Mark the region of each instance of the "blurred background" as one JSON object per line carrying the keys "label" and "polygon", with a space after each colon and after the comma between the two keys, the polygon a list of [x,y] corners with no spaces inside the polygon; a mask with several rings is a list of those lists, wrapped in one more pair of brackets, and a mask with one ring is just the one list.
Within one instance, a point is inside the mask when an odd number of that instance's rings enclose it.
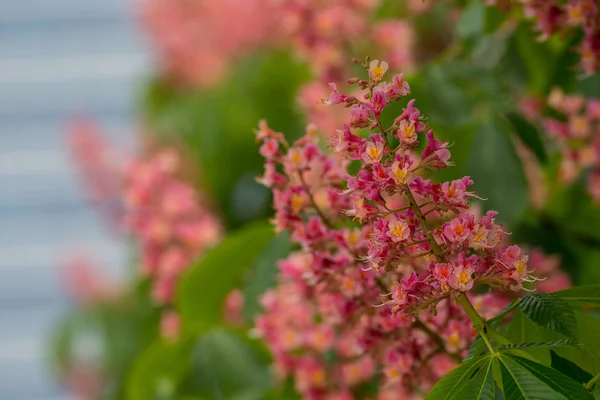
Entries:
{"label": "blurred background", "polygon": [[[547,279],[546,290],[600,281],[600,140],[600,17],[592,0],[558,2],[555,8],[524,9],[522,2],[467,0],[33,0],[0,0],[0,285],[0,399],[255,400],[297,398],[291,376],[283,385],[272,378],[271,354],[251,334],[263,294],[278,283],[278,262],[295,248],[286,235],[275,236],[267,220],[273,215],[271,193],[254,180],[265,171],[254,135],[264,119],[291,142],[305,133],[308,123],[314,123],[325,148],[348,119],[347,111],[323,107],[334,81],[343,92],[348,78],[366,74],[351,58],[388,60],[390,77],[402,71],[427,122],[439,138],[452,142],[452,159],[457,166],[443,170],[433,179],[450,180],[469,175],[475,180],[474,189],[486,202],[473,201],[480,210],[495,209],[514,241],[532,248],[541,272],[557,279]],[[409,98],[386,108],[381,121],[390,125]],[[377,378],[358,390],[378,389]]]}
{"label": "blurred background", "polygon": [[110,139],[117,147],[130,148],[133,142],[136,90],[149,68],[148,56],[134,22],[134,3],[120,0],[27,0],[2,0],[0,6],[0,195],[0,321],[0,398],[13,400],[64,399],[69,398],[49,376],[48,338],[55,321],[67,310],[67,299],[60,281],[65,260],[77,254],[88,255],[97,261],[109,275],[121,276],[125,265],[124,243],[113,235],[103,218],[84,201],[83,188],[67,152],[65,129],[69,120],[75,115],[94,115],[107,125]]}

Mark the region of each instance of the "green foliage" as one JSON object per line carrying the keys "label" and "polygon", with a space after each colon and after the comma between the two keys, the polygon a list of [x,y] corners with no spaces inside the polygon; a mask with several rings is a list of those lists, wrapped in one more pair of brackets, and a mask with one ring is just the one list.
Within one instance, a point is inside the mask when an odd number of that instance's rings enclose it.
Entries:
{"label": "green foliage", "polygon": [[172,397],[176,391],[178,386],[190,367],[190,361],[188,355],[190,351],[190,347],[189,343],[172,343],[161,341],[157,341],[144,350],[136,359],[127,381],[127,399],[136,400],[167,399]]}
{"label": "green foliage", "polygon": [[72,368],[90,367],[99,371],[107,370],[112,372],[102,386],[102,396],[115,399],[126,398],[124,388],[127,372],[134,362],[136,357],[157,335],[159,311],[149,300],[148,282],[136,282],[129,293],[118,299],[94,304],[93,307],[78,309],[58,324],[52,336],[52,370],[58,376],[65,374]]}
{"label": "green foliage", "polygon": [[511,125],[514,133],[522,142],[526,146],[533,152],[541,163],[545,163],[548,158],[543,140],[537,127],[522,116],[513,112],[507,115],[507,118]]}
{"label": "green foliage", "polygon": [[223,303],[228,294],[240,284],[246,271],[253,265],[273,237],[272,228],[268,223],[259,221],[231,234],[219,245],[205,254],[199,262],[187,271],[180,281],[177,297],[177,305],[182,317],[184,330],[199,333],[219,323],[222,319]]}
{"label": "green foliage", "polygon": [[591,394],[581,385],[567,376],[553,369],[524,358],[509,354],[498,354],[497,361],[500,366],[505,398],[506,400],[521,399],[568,399],[577,400],[592,399]]}
{"label": "green foliage", "polygon": [[[439,381],[427,395],[426,400],[473,399],[496,399],[496,385],[502,387],[503,398],[507,400],[525,399],[574,399],[591,399],[592,395],[579,383],[568,376],[556,370],[523,357],[508,353],[495,353],[473,359],[462,364]],[[493,371],[498,366],[501,375],[495,377]]]}
{"label": "green foliage", "polygon": [[578,382],[583,384],[587,382],[592,379],[592,375],[571,361],[558,355],[555,351],[551,351],[551,367],[556,370],[568,376]]}
{"label": "green foliage", "polygon": [[544,342],[527,342],[523,343],[515,344],[510,343],[501,345],[498,350],[499,352],[504,351],[517,350],[537,348],[546,347],[554,347],[552,348],[561,347],[581,347],[581,343],[570,339],[562,339],[560,340]]}
{"label": "green foliage", "polygon": [[[440,400],[463,399],[461,392],[467,384],[470,390],[478,383],[487,388],[487,374],[494,357],[490,355],[485,355],[464,362],[445,376],[430,390],[425,399],[428,400]],[[480,375],[480,371],[486,371],[484,379]],[[474,384],[471,382],[477,378]]]}
{"label": "green foliage", "polygon": [[275,285],[276,281],[278,268],[277,263],[279,260],[284,259],[291,250],[293,245],[289,240],[289,234],[285,232],[273,238],[265,250],[257,260],[250,272],[245,278],[246,283],[244,287],[244,316],[247,322],[251,324],[255,315],[260,312],[261,308],[259,304],[260,295]]}
{"label": "green foliage", "polygon": [[244,222],[267,215],[269,197],[266,190],[254,182],[254,178],[262,173],[262,159],[257,150],[254,135],[259,120],[265,119],[275,129],[296,137],[304,132],[304,124],[296,105],[296,96],[299,85],[308,78],[306,67],[297,64],[285,51],[257,55],[241,63],[222,84],[205,91],[174,89],[165,82],[155,81],[149,85],[143,99],[142,114],[149,123],[155,136],[163,143],[176,143],[190,152],[201,175],[200,185],[207,191],[229,226],[237,226]]}
{"label": "green foliage", "polygon": [[218,399],[222,398],[240,400],[262,399],[271,386],[271,378],[269,372],[269,360],[260,347],[243,336],[232,331],[220,327],[211,330],[202,335],[196,340],[191,355],[192,369],[185,383],[187,390],[200,395],[208,399]]}
{"label": "green foliage", "polygon": [[568,302],[577,304],[582,305],[591,305],[600,306],[600,285],[588,285],[586,286],[580,286],[564,290],[554,293],[554,295],[559,297],[564,300]]}
{"label": "green foliage", "polygon": [[468,171],[475,183],[474,187],[479,196],[488,199],[483,205],[487,209],[492,209],[498,211],[504,220],[513,221],[524,212],[528,204],[527,184],[520,161],[510,140],[507,124],[498,120],[492,120],[479,126],[471,151]]}
{"label": "green foliage", "polygon": [[573,339],[577,339],[577,324],[573,310],[565,300],[551,294],[545,293],[531,293],[521,299],[519,304],[520,310],[533,322],[542,327],[551,329]]}

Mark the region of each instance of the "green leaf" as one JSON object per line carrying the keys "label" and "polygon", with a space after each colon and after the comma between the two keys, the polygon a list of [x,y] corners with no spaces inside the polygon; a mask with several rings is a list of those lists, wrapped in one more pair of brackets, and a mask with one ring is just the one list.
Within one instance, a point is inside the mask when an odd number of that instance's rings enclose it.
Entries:
{"label": "green leaf", "polygon": [[[573,362],[582,368],[593,374],[600,373],[600,342],[597,338],[600,331],[600,319],[581,312],[575,312],[575,316],[577,321],[579,340],[583,347],[581,348],[556,348],[552,350],[557,354]],[[506,331],[505,336],[508,340],[514,343],[545,341],[551,341],[565,339],[562,335],[556,331],[544,328],[533,323],[530,319],[525,317],[521,311],[517,310],[511,323]],[[551,359],[548,348],[531,348],[524,350],[535,356],[536,359],[546,365],[550,365]]]}
{"label": "green leaf", "polygon": [[561,339],[561,340],[542,342],[528,342],[516,344],[505,344],[499,347],[498,351],[503,351],[529,349],[533,348],[552,347],[581,347],[583,346],[581,342],[568,339]]}
{"label": "green leaf", "polygon": [[208,398],[219,399],[258,400],[262,399],[271,386],[271,378],[269,372],[269,360],[264,357],[250,340],[229,330],[221,328],[215,328],[205,333],[198,339],[192,352],[192,373],[189,378],[191,389],[195,394],[199,394]]}
{"label": "green leaf", "polygon": [[[481,370],[487,370],[492,360],[492,355],[487,355],[485,356],[481,356],[463,363],[445,376],[434,386],[426,396],[425,400],[436,400],[440,399],[444,400],[459,399],[462,397],[457,397],[459,393],[467,383],[474,379]],[[487,379],[484,379],[482,384],[485,384]]]}
{"label": "green leaf", "polygon": [[251,267],[273,237],[272,227],[266,223],[260,221],[230,235],[219,245],[210,251],[194,266],[187,271],[180,283],[177,295],[177,305],[181,315],[184,330],[191,331],[198,333],[215,325],[222,319],[222,305],[227,295],[240,284],[244,273]]}
{"label": "green leaf", "polygon": [[514,132],[527,148],[533,152],[541,163],[545,163],[547,159],[547,155],[543,140],[536,126],[531,123],[517,113],[512,112],[507,115],[507,118],[511,125]]}
{"label": "green leaf", "polygon": [[519,399],[547,399],[552,400],[556,399],[591,400],[593,396],[582,385],[565,375],[551,368],[521,357],[506,353],[498,354],[498,360],[502,373],[502,378],[504,386],[504,392],[506,400]]}
{"label": "green leaf", "polygon": [[[486,348],[485,342],[482,340],[481,335],[478,334],[475,338],[470,347],[467,355],[463,362],[470,359],[474,358],[480,355]],[[501,322],[504,315],[505,315],[517,305],[518,300],[514,300],[510,303],[493,318],[487,321],[490,326],[495,329],[499,326]]]}
{"label": "green leaf", "polygon": [[310,78],[307,66],[298,62],[289,52],[281,51],[257,52],[239,61],[229,72],[226,78],[208,89],[174,87],[167,82],[160,82],[150,87],[146,94],[142,108],[144,120],[149,121],[155,141],[163,145],[176,145],[184,148],[200,174],[198,182],[218,206],[228,228],[240,226],[249,221],[266,216],[271,212],[269,192],[254,181],[255,177],[263,172],[263,160],[260,154],[253,133],[260,119],[266,119],[275,130],[285,133],[290,141],[304,132],[305,123],[297,105],[297,93],[300,86]]}
{"label": "green leaf", "polygon": [[[514,343],[536,342],[558,340],[563,338],[561,335],[553,331],[547,330],[535,324],[528,318],[524,316],[521,310],[517,309],[514,314],[513,318],[504,335],[509,342]],[[544,364],[550,364],[550,356],[548,348],[529,348],[524,350],[529,353],[538,361]]]}
{"label": "green leaf", "polygon": [[600,385],[596,385],[595,389],[593,391],[593,396],[594,400],[600,400]]}
{"label": "green leaf", "polygon": [[578,382],[582,384],[587,382],[592,379],[592,375],[588,372],[584,370],[577,365],[571,361],[567,359],[562,357],[555,352],[551,350],[551,367],[556,370],[568,376]]}
{"label": "green leaf", "polygon": [[453,398],[458,400],[463,399],[492,400],[496,400],[496,386],[494,382],[492,357],[488,363],[481,368],[473,378],[461,388]]}
{"label": "green leaf", "polygon": [[483,33],[485,26],[485,19],[486,15],[485,11],[486,7],[482,2],[476,0],[471,2],[462,13],[461,16],[456,25],[456,35],[464,39],[473,36],[480,35]]}
{"label": "green leaf", "polygon": [[540,326],[554,330],[570,338],[574,339],[578,339],[577,328],[577,324],[573,310],[566,301],[558,297],[548,293],[530,293],[521,299],[519,306],[522,312],[535,323]]}
{"label": "green leaf", "polygon": [[482,340],[481,335],[477,335],[473,341],[469,349],[468,353],[466,357],[463,361],[464,364],[464,362],[479,356],[485,350],[486,346],[484,341]]}
{"label": "green leaf", "polygon": [[173,396],[179,383],[189,369],[190,365],[189,353],[190,349],[188,343],[170,343],[159,341],[154,343],[137,356],[128,376],[126,388],[127,399],[134,400],[144,400],[166,398]]}
{"label": "green leaf", "polygon": [[474,188],[478,195],[489,200],[482,204],[487,209],[493,209],[499,211],[499,217],[507,221],[513,221],[524,212],[528,204],[528,187],[520,160],[517,155],[513,144],[510,139],[507,124],[501,120],[488,119],[480,125],[472,147],[468,165],[467,174],[471,176],[475,183]]}
{"label": "green leaf", "polygon": [[526,68],[529,76],[528,80],[531,90],[536,93],[542,95],[546,94],[551,84],[550,78],[553,71],[549,66],[555,61],[556,57],[545,43],[541,43],[535,39],[535,35],[531,32],[530,28],[521,24],[516,31],[514,37],[515,42],[518,53]]}
{"label": "green leaf", "polygon": [[572,302],[580,304],[589,305],[595,305],[600,306],[600,285],[588,285],[584,286],[575,287],[553,293],[554,295],[559,297],[568,302]]}
{"label": "green leaf", "polygon": [[560,351],[559,349],[556,350],[560,355],[569,359],[588,371],[593,374],[600,374],[600,340],[598,340],[600,329],[600,319],[585,313],[579,312],[575,312],[577,322],[579,338],[584,347],[583,349],[573,349]]}
{"label": "green leaf", "polygon": [[289,240],[289,233],[283,232],[273,239],[259,258],[253,267],[251,273],[246,279],[247,283],[244,288],[244,316],[247,322],[251,323],[255,315],[260,312],[261,308],[259,301],[260,296],[267,290],[275,285],[277,280],[278,265],[278,261],[286,257],[294,246]]}

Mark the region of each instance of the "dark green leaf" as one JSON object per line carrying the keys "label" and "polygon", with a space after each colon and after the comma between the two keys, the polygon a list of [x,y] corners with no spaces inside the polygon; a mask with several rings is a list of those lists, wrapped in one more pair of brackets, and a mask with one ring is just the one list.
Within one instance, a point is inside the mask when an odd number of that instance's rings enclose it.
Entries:
{"label": "dark green leaf", "polygon": [[481,124],[471,149],[471,155],[469,160],[467,174],[471,176],[475,183],[474,187],[479,196],[489,199],[482,204],[488,209],[493,209],[499,212],[499,217],[507,221],[513,221],[524,212],[528,204],[528,187],[520,160],[517,156],[514,146],[510,139],[507,124],[499,120],[489,119]]}
{"label": "dark green leaf", "polygon": [[555,56],[545,43],[541,43],[535,39],[535,35],[531,32],[530,28],[522,24],[516,31],[514,37],[518,53],[524,64],[528,72],[530,89],[534,92],[541,95],[545,95],[551,84],[550,79],[552,73],[552,69],[547,67],[555,60]]}
{"label": "dark green leaf", "polygon": [[486,7],[485,4],[479,1],[471,1],[471,2],[462,13],[460,18],[456,25],[456,34],[463,39],[472,36],[480,35],[483,33],[485,26],[485,11]]}
{"label": "dark green leaf", "polygon": [[581,286],[559,291],[552,294],[559,297],[567,301],[581,304],[592,305],[596,305],[600,306],[600,285],[589,285],[585,286]]}
{"label": "dark green leaf", "polygon": [[460,399],[456,396],[462,388],[475,377],[477,373],[483,369],[487,369],[492,360],[492,355],[487,355],[485,356],[481,356],[463,363],[445,376],[430,390],[425,399],[428,400],[440,400]]}
{"label": "dark green leaf", "polygon": [[474,358],[480,356],[483,351],[485,350],[486,346],[480,335],[477,335],[471,345],[469,349],[468,353],[466,357],[463,361],[464,362]]}
{"label": "dark green leaf", "polygon": [[536,324],[542,327],[554,330],[570,338],[574,339],[578,339],[577,328],[577,324],[573,310],[566,301],[558,297],[548,293],[531,293],[522,298],[519,304],[521,311]]}
{"label": "dark green leaf", "polygon": [[561,339],[561,340],[542,342],[528,342],[516,344],[505,344],[499,347],[498,351],[509,350],[518,350],[535,348],[548,347],[582,347],[582,344],[580,342],[569,339]]}
{"label": "dark green leaf", "polygon": [[239,231],[232,233],[219,245],[210,251],[194,266],[187,271],[180,282],[177,295],[177,305],[181,315],[184,329],[198,333],[218,323],[222,318],[222,305],[228,294],[241,283],[242,278],[247,269],[251,267],[273,237],[272,227],[267,223],[262,222],[253,224]]}
{"label": "dark green leaf", "polygon": [[[506,369],[502,374],[504,385],[505,393],[507,400],[514,398],[537,399],[560,399],[585,400],[591,400],[592,396],[582,385],[565,375],[551,368],[532,361],[528,359],[507,353],[497,355],[502,368]],[[507,388],[507,383],[511,382],[511,377],[513,382]],[[506,372],[510,373],[510,377],[506,376]]]}
{"label": "dark green leaf", "polygon": [[512,127],[514,132],[527,148],[533,152],[541,163],[546,163],[547,157],[545,146],[541,136],[537,128],[531,123],[517,113],[510,113],[506,116]]}
{"label": "dark green leaf", "polygon": [[254,317],[260,310],[259,298],[266,290],[274,286],[276,282],[278,269],[278,261],[286,257],[294,245],[289,240],[289,235],[285,231],[273,239],[259,258],[253,267],[251,273],[246,279],[247,283],[244,289],[244,315],[247,322],[251,323]]}
{"label": "dark green leaf", "polygon": [[265,394],[271,385],[271,378],[269,372],[269,364],[248,339],[222,328],[215,328],[202,335],[198,340],[192,353],[193,372],[190,378],[191,387],[194,393],[210,398],[259,400],[264,398]]}
{"label": "dark green leaf", "polygon": [[[536,342],[558,340],[563,338],[561,335],[553,331],[547,330],[535,324],[528,318],[524,316],[521,310],[517,309],[514,314],[513,318],[504,335],[511,343],[515,343]],[[530,348],[523,351],[531,354],[536,360],[544,364],[550,364],[550,356],[548,348]]]}
{"label": "dark green leaf", "polygon": [[190,360],[189,356],[190,348],[187,343],[178,343],[156,342],[136,357],[134,364],[128,376],[126,389],[127,399],[134,400],[147,400],[163,398],[168,398],[174,394],[179,383],[190,367]]}
{"label": "dark green leaf", "polygon": [[[600,342],[597,338],[600,331],[600,320],[589,315],[579,312],[575,312],[575,316],[577,321],[579,340],[583,347],[581,348],[557,348],[553,349],[558,355],[571,361],[593,374],[600,373]],[[514,343],[545,341],[552,341],[564,339],[562,335],[556,331],[544,328],[533,323],[530,319],[525,317],[521,311],[517,310],[511,323],[506,331],[505,336],[508,340]],[[524,350],[535,356],[536,360],[550,366],[551,360],[549,350],[546,348],[532,348]]]}
{"label": "dark green leaf", "polygon": [[462,399],[485,400],[496,400],[496,386],[494,382],[492,357],[488,363],[483,365],[483,366],[475,376],[475,377],[465,384],[452,398],[458,400]]}
{"label": "dark green leaf", "polygon": [[571,361],[558,355],[555,351],[551,351],[551,367],[556,370],[568,376],[574,380],[582,384],[587,382],[592,379],[592,375]]}

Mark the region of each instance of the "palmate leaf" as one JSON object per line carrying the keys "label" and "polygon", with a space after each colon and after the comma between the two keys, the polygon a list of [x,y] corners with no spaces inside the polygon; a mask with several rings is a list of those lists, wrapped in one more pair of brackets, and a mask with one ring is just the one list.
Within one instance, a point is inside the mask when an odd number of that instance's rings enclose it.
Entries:
{"label": "palmate leaf", "polygon": [[283,232],[271,240],[265,250],[256,261],[249,274],[245,278],[246,283],[243,290],[244,296],[243,313],[247,322],[251,324],[256,314],[260,312],[262,308],[259,303],[260,296],[271,287],[275,286],[277,281],[278,265],[278,261],[285,258],[293,248],[293,244],[289,239],[289,233]]}
{"label": "palmate leaf", "polygon": [[477,373],[474,378],[469,381],[462,389],[460,389],[452,399],[467,399],[490,400],[496,400],[496,386],[494,381],[492,357]]}
{"label": "palmate leaf", "polygon": [[480,335],[477,335],[473,341],[469,349],[468,353],[466,357],[463,361],[463,363],[474,358],[479,356],[485,349],[485,343],[482,339]]}
{"label": "palmate leaf", "polygon": [[572,288],[560,291],[553,293],[555,295],[568,302],[585,305],[593,305],[600,306],[600,285],[587,285]]}
{"label": "palmate leaf", "polygon": [[577,339],[577,324],[574,311],[568,303],[563,299],[548,293],[531,293],[520,300],[519,307],[524,314],[533,322],[542,327],[554,330],[572,339]]}
{"label": "palmate leaf", "polygon": [[[463,399],[462,390],[469,390],[469,393],[476,392],[480,385],[481,393],[488,393],[488,380],[487,375],[491,374],[491,370],[481,377],[481,372],[489,370],[490,365],[493,359],[493,355],[486,355],[464,362],[459,366],[441,379],[430,391],[424,400],[442,400]],[[477,382],[473,383],[476,378]]]}
{"label": "palmate leaf", "polygon": [[181,315],[184,330],[191,332],[200,333],[217,324],[222,318],[222,305],[227,295],[240,284],[244,274],[254,263],[274,236],[271,226],[265,222],[259,222],[248,226],[231,234],[218,246],[206,253],[200,261],[185,273],[178,288],[177,299],[177,305]]}
{"label": "palmate leaf", "polygon": [[573,362],[559,355],[555,352],[551,350],[551,368],[552,368],[568,376],[578,382],[584,384],[592,379],[592,375]]}
{"label": "palmate leaf", "polygon": [[570,339],[563,339],[559,340],[542,342],[529,342],[517,344],[505,344],[500,347],[497,351],[505,351],[527,349],[535,348],[552,347],[576,347],[580,348],[584,346],[579,341],[575,341]]}
{"label": "palmate leaf", "polygon": [[190,353],[192,361],[192,371],[189,378],[192,392],[212,399],[249,400],[259,400],[265,398],[265,394],[271,387],[271,378],[269,372],[269,363],[252,342],[243,336],[225,328],[214,328],[205,333],[196,340],[194,348]]}
{"label": "palmate leaf", "polygon": [[524,358],[505,353],[500,353],[497,357],[497,362],[500,367],[504,392],[504,396],[506,400],[559,400],[563,399],[572,400],[593,400],[592,395],[582,385],[565,375],[553,369]]}

